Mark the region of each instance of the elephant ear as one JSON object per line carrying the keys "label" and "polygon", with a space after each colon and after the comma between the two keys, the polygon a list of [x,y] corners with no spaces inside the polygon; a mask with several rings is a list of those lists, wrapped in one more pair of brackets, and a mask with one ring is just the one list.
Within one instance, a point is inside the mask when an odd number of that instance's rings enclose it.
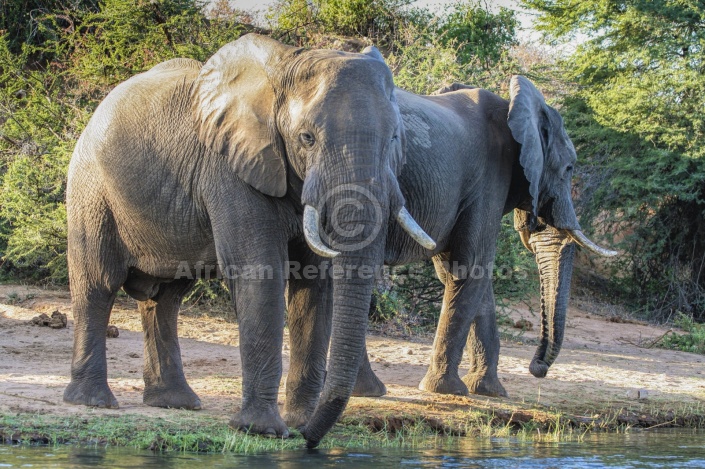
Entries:
{"label": "elephant ear", "polygon": [[543,96],[528,79],[522,76],[513,76],[510,85],[510,103],[507,123],[514,139],[521,144],[520,162],[529,183],[529,192],[532,199],[532,214],[536,218],[538,205],[540,180],[543,172],[544,162],[544,156],[542,134],[545,128],[545,110],[547,106]]}
{"label": "elephant ear", "polygon": [[227,157],[232,167],[240,178],[264,194],[277,197],[285,195],[287,189],[286,168],[282,142],[275,125],[275,92],[270,80],[271,72],[284,57],[297,49],[263,36],[248,34],[222,47],[203,66],[192,88],[192,103],[198,139],[210,149]]}

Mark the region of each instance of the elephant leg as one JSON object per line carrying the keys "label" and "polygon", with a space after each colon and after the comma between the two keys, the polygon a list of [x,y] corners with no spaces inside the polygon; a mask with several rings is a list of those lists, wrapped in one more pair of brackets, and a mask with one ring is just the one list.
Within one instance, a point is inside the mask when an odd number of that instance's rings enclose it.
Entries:
{"label": "elephant leg", "polygon": [[143,402],[149,406],[196,410],[201,408],[201,401],[187,383],[184,375],[177,331],[178,313],[183,296],[193,285],[193,280],[176,280],[170,283],[162,283],[155,298],[137,302],[141,314],[144,336],[144,368],[143,373],[145,384]]}
{"label": "elephant leg", "polygon": [[500,346],[499,333],[496,322],[495,301],[491,283],[484,296],[482,307],[470,329],[466,345],[470,360],[470,369],[468,373],[462,380],[467,386],[470,393],[495,397],[507,397],[508,394],[500,382],[497,374]]}
{"label": "elephant leg", "polygon": [[[106,333],[111,311],[117,292],[127,276],[127,269],[120,263],[121,259],[119,244],[112,234],[116,233],[108,209],[99,200],[91,203],[92,211],[88,213],[88,220],[84,221],[80,213],[71,213],[68,240],[68,257],[74,324],[74,340],[70,382],[64,392],[63,399],[66,403],[109,408],[118,408],[118,403],[107,383]],[[103,218],[92,219],[96,213],[102,214]]]}
{"label": "elephant leg", "polygon": [[[286,382],[285,422],[291,427],[302,429],[307,423],[316,406],[323,384],[326,372],[326,360],[331,332],[332,310],[332,283],[329,279],[329,275],[321,276],[322,270],[330,263],[312,254],[304,242],[294,244],[290,250],[291,268],[289,275],[287,294],[287,314],[290,338],[290,364]],[[306,274],[308,265],[316,267],[311,275]]]}
{"label": "elephant leg", "polygon": [[422,390],[444,394],[468,395],[468,389],[466,385],[459,377],[458,370],[461,361],[466,340],[476,312],[472,307],[480,302],[478,290],[485,290],[481,282],[465,279],[457,280],[449,280],[446,286],[440,319],[433,346],[433,354],[429,368],[419,387]]}
{"label": "elephant leg", "polygon": [[72,281],[72,291],[74,326],[74,336],[73,357],[71,367],[71,380],[64,392],[63,399],[67,403],[107,408],[119,408],[118,402],[108,385],[107,378],[106,343],[106,333],[111,311],[115,298],[115,293],[103,287],[95,286],[90,287],[86,284]]}
{"label": "elephant leg", "polygon": [[243,373],[242,396],[242,409],[229,420],[231,427],[249,432],[277,436],[288,436],[288,428],[280,416],[277,403],[279,386],[282,373],[282,357],[284,314],[284,277],[280,275],[275,279],[235,280],[231,282],[240,335],[240,351]]}
{"label": "elephant leg", "polygon": [[216,191],[207,203],[212,225],[217,258],[220,271],[225,279],[231,294],[239,329],[239,348],[242,370],[242,408],[231,417],[229,424],[232,428],[253,433],[275,436],[288,436],[288,429],[278,410],[278,395],[282,371],[282,355],[285,309],[285,266],[288,261],[286,220],[281,220],[277,202],[254,191],[241,180],[230,180],[229,196],[225,198]]}
{"label": "elephant leg", "polygon": [[442,309],[436,334],[434,339],[433,352],[429,369],[419,386],[421,390],[445,394],[467,395],[469,391],[466,385],[460,378],[458,370],[471,325],[480,310],[486,290],[491,287],[491,271],[495,250],[496,229],[484,234],[486,223],[475,218],[479,216],[485,217],[489,214],[484,211],[469,209],[461,217],[456,227],[456,233],[449,253],[434,257],[434,263],[438,274],[445,287]]}
{"label": "elephant leg", "polygon": [[385,386],[382,382],[376,375],[372,369],[369,360],[366,344],[363,349],[361,363],[359,368],[355,385],[352,395],[360,397],[379,397],[385,395],[387,391]]}

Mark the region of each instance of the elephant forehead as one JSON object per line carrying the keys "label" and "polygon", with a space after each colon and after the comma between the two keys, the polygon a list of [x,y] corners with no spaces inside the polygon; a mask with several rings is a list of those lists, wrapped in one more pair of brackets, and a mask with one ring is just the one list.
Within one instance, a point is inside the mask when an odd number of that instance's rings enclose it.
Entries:
{"label": "elephant forehead", "polygon": [[288,111],[290,118],[295,122],[302,118],[304,107],[304,100],[296,98],[289,100],[288,105]]}
{"label": "elephant forehead", "polygon": [[432,144],[430,136],[430,126],[421,116],[411,113],[403,113],[403,119],[406,137],[414,146],[428,149],[432,147]]}

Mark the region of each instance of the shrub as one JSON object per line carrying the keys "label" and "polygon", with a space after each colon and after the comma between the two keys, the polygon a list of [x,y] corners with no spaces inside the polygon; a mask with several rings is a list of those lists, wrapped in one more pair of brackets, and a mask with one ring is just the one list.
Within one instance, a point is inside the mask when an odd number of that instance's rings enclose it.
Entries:
{"label": "shrub", "polygon": [[705,354],[705,324],[699,324],[695,322],[691,316],[678,312],[673,324],[684,331],[684,334],[668,333],[659,341],[659,345],[664,348],[702,354]]}
{"label": "shrub", "polygon": [[[76,141],[96,106],[115,84],[162,61],[178,56],[206,59],[222,44],[238,37],[244,29],[227,18],[207,22],[196,0],[137,2],[129,0],[106,0],[97,5],[93,2],[73,2],[73,9],[59,2],[39,8],[30,0],[21,4],[32,9],[31,14],[2,5],[17,17],[32,19],[31,27],[13,26],[0,40],[0,154],[2,159],[0,205],[0,236],[4,253],[3,268],[23,277],[62,283],[68,281],[66,263],[66,217],[64,199],[67,164]],[[31,33],[32,39],[22,47],[17,46],[18,38]]]}

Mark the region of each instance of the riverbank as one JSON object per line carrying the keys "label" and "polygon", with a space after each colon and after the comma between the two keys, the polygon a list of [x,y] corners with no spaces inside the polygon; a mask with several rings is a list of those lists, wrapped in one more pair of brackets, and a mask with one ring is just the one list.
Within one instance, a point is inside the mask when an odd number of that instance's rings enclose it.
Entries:
{"label": "riverbank", "polygon": [[[373,369],[387,386],[389,394],[380,398],[352,398],[341,422],[323,442],[325,447],[344,447],[418,445],[450,435],[506,435],[514,433],[527,438],[577,438],[586,432],[673,427],[704,428],[705,424],[705,356],[647,347],[667,329],[598,314],[594,306],[572,301],[562,353],[544,380],[533,378],[528,371],[538,327],[502,342],[499,375],[511,398],[443,396],[420,391],[417,387],[425,372],[431,352],[432,336],[409,336],[381,327],[367,338]],[[121,407],[115,410],[93,409],[63,404],[62,394],[69,375],[73,332],[69,291],[50,290],[14,285],[1,285],[0,296],[0,439],[10,442],[111,444],[156,449],[247,452],[303,447],[302,437],[274,441],[227,430],[228,416],[239,409],[241,381],[237,326],[222,315],[196,308],[185,309],[178,324],[186,376],[205,407],[197,412],[153,408],[142,405],[142,339],[140,319],[132,299],[119,298],[110,322],[119,329],[119,337],[108,339],[109,381]],[[32,318],[58,310],[68,316],[68,327],[57,329],[32,325]],[[539,320],[524,308],[512,312],[512,320],[524,319],[537,325]],[[288,344],[284,345],[284,375],[288,368]],[[280,403],[285,402],[282,385]]]}

